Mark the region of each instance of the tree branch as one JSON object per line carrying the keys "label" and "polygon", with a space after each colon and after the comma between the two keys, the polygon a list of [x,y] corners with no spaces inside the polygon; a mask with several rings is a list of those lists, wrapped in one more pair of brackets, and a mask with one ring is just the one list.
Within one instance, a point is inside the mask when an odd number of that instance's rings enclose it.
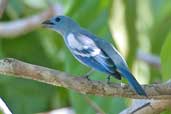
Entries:
{"label": "tree branch", "polygon": [[[99,81],[95,81],[89,80],[83,77],[76,77],[63,72],[43,67],[23,62],[15,59],[9,58],[1,60],[0,61],[0,73],[3,74],[11,75],[12,76],[21,78],[30,79],[45,83],[52,85],[63,87],[70,89],[72,89],[80,93],[85,94],[90,94],[102,96],[116,96],[133,98],[138,99],[147,99],[146,97],[135,94],[129,86],[125,84],[108,84],[104,82]],[[148,95],[148,99],[152,98],[155,99],[170,99],[171,97],[171,81],[166,82],[168,83],[158,84],[144,85],[143,87]]]}
{"label": "tree branch", "polygon": [[5,103],[2,99],[1,97],[0,100],[0,113],[7,114],[12,114],[12,113],[9,109]]}
{"label": "tree branch", "polygon": [[138,51],[137,54],[137,59],[141,61],[143,61],[148,64],[158,69],[160,69],[161,68],[160,59],[159,57],[151,54],[145,53],[141,51]]}
{"label": "tree branch", "polygon": [[47,10],[41,13],[34,16],[29,17],[24,19],[20,19],[15,21],[7,22],[0,22],[0,36],[4,37],[5,38],[11,38],[24,34],[33,30],[34,29],[35,29],[41,25],[42,21],[46,20],[46,19],[58,14],[58,15],[62,13],[63,13],[62,10],[62,6],[58,5],[53,5],[55,6],[51,7]]}
{"label": "tree branch", "polygon": [[120,113],[121,114],[159,114],[168,108],[170,108],[171,102],[170,100],[135,100],[132,106],[131,106]]}

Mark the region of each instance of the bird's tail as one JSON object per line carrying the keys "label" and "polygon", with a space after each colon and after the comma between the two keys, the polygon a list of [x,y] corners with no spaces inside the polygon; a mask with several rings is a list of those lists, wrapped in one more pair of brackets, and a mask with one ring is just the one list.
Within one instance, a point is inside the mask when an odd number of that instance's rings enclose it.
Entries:
{"label": "bird's tail", "polygon": [[133,75],[131,74],[132,73],[125,69],[118,69],[118,71],[119,71],[122,76],[123,74],[123,78],[124,76],[128,81],[129,84],[134,91],[138,94],[142,96],[147,96],[147,95],[144,90],[141,86],[137,81]]}

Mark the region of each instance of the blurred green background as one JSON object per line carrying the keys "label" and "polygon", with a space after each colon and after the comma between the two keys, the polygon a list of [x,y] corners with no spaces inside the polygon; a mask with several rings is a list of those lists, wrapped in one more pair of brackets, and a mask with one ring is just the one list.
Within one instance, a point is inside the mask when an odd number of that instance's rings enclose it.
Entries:
{"label": "blurred green background", "polygon": [[[171,27],[171,0],[48,0],[8,0],[8,5],[0,21],[11,21],[27,17],[40,12],[46,9],[52,4],[56,4],[61,5],[64,15],[68,15],[78,22],[83,27],[114,44],[126,59],[131,70],[140,83],[151,83],[160,82],[168,80],[171,72],[171,35],[170,31]],[[0,95],[14,114],[31,114],[41,112],[47,112],[51,110],[66,107],[70,107],[78,114],[95,114],[96,110],[93,108],[92,103],[99,107],[101,109],[101,113],[108,114],[117,114],[130,105],[131,99],[115,97],[102,97],[90,95],[82,95],[73,91],[58,87],[56,87],[34,81],[21,79],[10,77],[0,76]],[[30,32],[10,39],[0,36],[0,57],[3,58],[7,57],[14,58],[30,63],[47,67],[67,72],[76,75],[82,75],[90,69],[80,64],[77,60],[75,60],[64,44],[63,40],[60,35],[50,30],[43,28],[38,28]],[[161,58],[161,66],[160,70],[150,66],[146,63],[138,60],[136,55],[139,50],[144,52],[153,54]],[[95,80],[105,80],[105,75],[96,71],[91,78]],[[163,114],[169,114],[171,111],[166,110]],[[114,79],[111,80],[119,83],[121,82]]]}

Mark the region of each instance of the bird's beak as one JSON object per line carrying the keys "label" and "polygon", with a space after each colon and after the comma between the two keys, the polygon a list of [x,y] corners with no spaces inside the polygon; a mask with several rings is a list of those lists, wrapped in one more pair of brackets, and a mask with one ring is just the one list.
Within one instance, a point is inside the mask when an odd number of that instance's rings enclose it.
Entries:
{"label": "bird's beak", "polygon": [[49,27],[49,28],[53,25],[55,24],[49,20],[47,20],[43,22],[42,23],[44,27]]}

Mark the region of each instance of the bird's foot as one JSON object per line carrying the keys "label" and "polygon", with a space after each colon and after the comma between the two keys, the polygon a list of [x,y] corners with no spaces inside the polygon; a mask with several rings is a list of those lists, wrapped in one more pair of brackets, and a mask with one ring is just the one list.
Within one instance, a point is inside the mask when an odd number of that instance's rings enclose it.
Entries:
{"label": "bird's foot", "polygon": [[110,81],[111,75],[108,75],[107,78],[107,84],[108,84],[112,83]]}
{"label": "bird's foot", "polygon": [[82,76],[88,80],[90,80],[89,76],[90,77],[91,76],[86,74]]}
{"label": "bird's foot", "polygon": [[91,79],[89,78],[91,74],[92,74],[94,70],[90,70],[90,71],[86,73],[83,77],[84,77],[89,80]]}

